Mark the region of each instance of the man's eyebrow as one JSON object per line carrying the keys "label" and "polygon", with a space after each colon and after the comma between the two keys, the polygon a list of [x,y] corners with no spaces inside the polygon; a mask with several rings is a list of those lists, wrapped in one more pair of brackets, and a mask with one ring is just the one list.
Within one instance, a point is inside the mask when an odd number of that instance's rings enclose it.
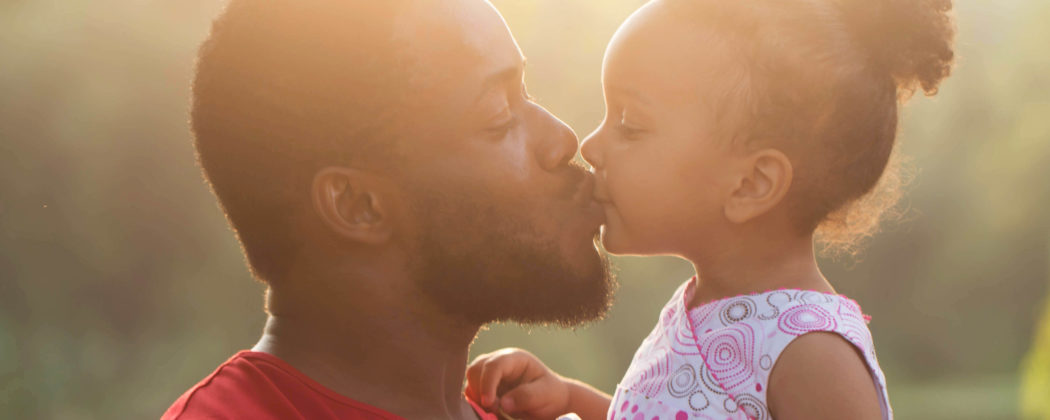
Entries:
{"label": "man's eyebrow", "polygon": [[481,90],[478,95],[478,101],[487,92],[494,87],[506,84],[511,81],[519,80],[523,76],[525,67],[527,62],[526,58],[522,57],[520,63],[516,66],[505,68],[486,77],[483,82]]}

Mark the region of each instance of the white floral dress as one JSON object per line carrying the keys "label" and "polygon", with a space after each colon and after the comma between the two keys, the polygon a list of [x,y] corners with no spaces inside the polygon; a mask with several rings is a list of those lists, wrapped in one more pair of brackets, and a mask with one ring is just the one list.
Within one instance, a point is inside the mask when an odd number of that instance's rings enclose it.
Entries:
{"label": "white floral dress", "polygon": [[856,302],[843,296],[804,290],[783,289],[717,300],[689,310],[685,307],[692,297],[694,281],[690,279],[678,289],[662,311],[656,326],[638,349],[613,398],[608,417],[612,420],[772,419],[766,401],[766,391],[770,373],[780,354],[792,340],[806,333],[819,331],[837,333],[858,348],[865,359],[879,394],[884,419],[893,419],[884,376],[877,361],[871,334],[866,325],[868,320]]}

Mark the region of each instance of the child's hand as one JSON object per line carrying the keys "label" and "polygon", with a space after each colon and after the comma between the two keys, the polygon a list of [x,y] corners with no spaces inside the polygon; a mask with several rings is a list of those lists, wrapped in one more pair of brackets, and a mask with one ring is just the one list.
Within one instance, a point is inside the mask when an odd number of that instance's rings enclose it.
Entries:
{"label": "child's hand", "polygon": [[467,385],[466,394],[485,408],[491,410],[501,409],[506,414],[525,419],[552,419],[570,411],[570,391],[568,382],[545,366],[540,360],[530,353],[521,349],[508,348],[479,356],[467,367]]}

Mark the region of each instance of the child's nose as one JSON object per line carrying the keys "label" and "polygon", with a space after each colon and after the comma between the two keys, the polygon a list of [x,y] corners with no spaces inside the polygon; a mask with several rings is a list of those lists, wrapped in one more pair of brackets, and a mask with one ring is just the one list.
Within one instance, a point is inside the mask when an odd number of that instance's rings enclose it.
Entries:
{"label": "child's nose", "polygon": [[599,127],[584,140],[581,146],[581,154],[585,161],[587,162],[596,169],[603,167],[603,159],[600,141],[601,135],[601,128]]}

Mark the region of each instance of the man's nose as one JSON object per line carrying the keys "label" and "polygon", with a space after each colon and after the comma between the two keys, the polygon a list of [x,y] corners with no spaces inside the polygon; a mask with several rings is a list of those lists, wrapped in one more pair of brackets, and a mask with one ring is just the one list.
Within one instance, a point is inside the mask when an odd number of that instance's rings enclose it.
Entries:
{"label": "man's nose", "polygon": [[555,171],[565,167],[575,154],[578,146],[578,138],[574,131],[563,122],[545,109],[536,105],[543,121],[543,128],[538,134],[540,138],[540,147],[536,148],[537,159],[544,170]]}

